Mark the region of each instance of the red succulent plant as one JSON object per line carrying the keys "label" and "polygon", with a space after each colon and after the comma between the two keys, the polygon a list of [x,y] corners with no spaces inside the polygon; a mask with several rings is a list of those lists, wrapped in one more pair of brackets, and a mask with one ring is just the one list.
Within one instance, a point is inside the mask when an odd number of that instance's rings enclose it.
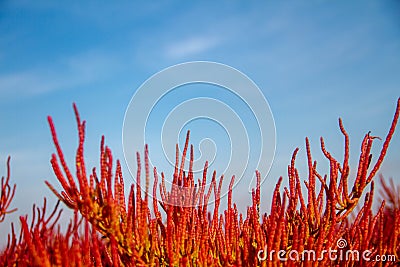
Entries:
{"label": "red succulent plant", "polygon": [[15,194],[16,189],[16,185],[14,184],[11,188],[10,181],[10,157],[8,157],[7,162],[7,176],[1,178],[0,193],[0,223],[4,221],[6,214],[12,213],[13,212],[17,210],[15,209],[9,209],[10,207],[11,202]]}
{"label": "red succulent plant", "polygon": [[[396,127],[400,112],[400,98],[393,120],[376,162],[371,162],[371,149],[376,138],[368,133],[364,136],[355,177],[350,177],[349,156],[349,136],[339,119],[339,128],[344,137],[344,160],[340,163],[327,149],[324,141],[321,137],[321,149],[329,163],[329,173],[321,174],[317,169],[317,163],[313,160],[309,141],[306,137],[306,151],[308,162],[308,177],[305,182],[305,191],[295,163],[299,148],[294,151],[288,169],[289,185],[282,190],[282,177],[277,181],[268,213],[260,214],[260,174],[256,171],[257,183],[252,193],[252,203],[245,214],[239,214],[236,204],[232,200],[234,177],[230,179],[227,208],[220,213],[221,190],[224,177],[216,178],[216,172],[209,173],[207,161],[204,167],[202,177],[196,180],[193,171],[193,146],[189,146],[189,131],[181,159],[178,146],[174,173],[171,188],[167,188],[163,172],[160,178],[156,168],[150,170],[147,145],[144,151],[144,163],[145,189],[142,193],[142,161],[138,152],[136,183],[130,186],[129,194],[125,196],[125,185],[119,160],[114,163],[111,151],[102,136],[100,148],[100,168],[87,172],[84,157],[85,121],[81,121],[77,108],[73,105],[78,128],[79,143],[75,159],[75,170],[69,169],[57,137],[52,117],[47,117],[56,151],[51,158],[51,165],[62,188],[61,192],[46,181],[49,188],[75,214],[66,231],[61,231],[58,221],[57,205],[50,216],[46,216],[46,200],[42,209],[35,208],[30,226],[26,217],[21,217],[22,230],[18,241],[14,229],[9,236],[9,244],[0,255],[0,264],[11,266],[221,266],[393,266],[400,263],[400,203],[393,184],[389,187],[381,178],[384,199],[376,213],[372,207],[374,192],[374,179],[383,161]],[[12,196],[7,189],[1,211],[7,210]],[[186,155],[190,157],[188,172],[184,172]],[[212,195],[215,200],[213,209],[209,209],[209,200]],[[368,252],[368,258],[357,256],[355,252]],[[150,200],[150,183],[153,179],[152,196]],[[326,253],[335,251],[335,259]],[[207,181],[211,178],[210,186],[206,187]],[[158,190],[161,199],[156,199]],[[386,260],[377,262],[378,257]]]}

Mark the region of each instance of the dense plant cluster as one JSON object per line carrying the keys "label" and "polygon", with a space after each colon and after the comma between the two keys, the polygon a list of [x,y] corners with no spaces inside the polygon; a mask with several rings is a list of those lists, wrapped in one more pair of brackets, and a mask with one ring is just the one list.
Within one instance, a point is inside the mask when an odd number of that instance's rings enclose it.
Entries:
{"label": "dense plant cluster", "polygon": [[[33,207],[33,218],[20,217],[21,228],[20,235],[16,234],[13,226],[8,238],[8,244],[0,254],[0,266],[387,266],[400,264],[400,192],[391,180],[390,185],[381,177],[383,200],[378,211],[373,213],[374,179],[382,163],[395,130],[400,111],[400,98],[392,123],[377,160],[372,164],[371,148],[376,137],[367,133],[363,139],[355,178],[350,176],[349,153],[349,137],[340,119],[339,126],[344,138],[344,157],[341,163],[328,151],[321,137],[321,148],[330,166],[328,174],[324,175],[317,171],[317,163],[313,159],[308,138],[306,148],[308,163],[308,177],[305,181],[305,191],[295,165],[298,148],[294,152],[288,168],[288,186],[281,189],[282,177],[277,181],[268,213],[260,214],[260,174],[256,172],[257,184],[252,193],[252,203],[245,214],[239,214],[236,204],[232,200],[232,191],[235,177],[231,177],[226,209],[220,212],[220,196],[224,175],[218,179],[215,171],[210,173],[206,161],[202,177],[195,179],[193,172],[193,146],[189,146],[189,133],[180,159],[177,145],[175,170],[171,187],[167,189],[164,174],[159,177],[156,167],[150,171],[147,145],[144,152],[144,165],[138,152],[136,183],[130,186],[129,194],[125,196],[125,187],[119,160],[114,163],[110,148],[106,146],[103,136],[100,147],[100,168],[87,172],[84,159],[85,121],[81,121],[75,104],[74,109],[78,127],[79,143],[76,155],[74,172],[67,164],[57,136],[52,117],[48,119],[56,151],[51,158],[51,165],[62,188],[61,192],[46,181],[49,188],[63,203],[74,211],[74,215],[65,231],[61,231],[59,201],[49,216],[45,198],[43,207]],[[319,259],[302,258],[302,252],[313,250],[317,258],[327,250],[336,250],[336,255],[345,255],[349,251],[370,251],[369,258],[374,259],[378,256],[394,256],[389,261],[368,261],[363,258],[331,258],[327,256]],[[9,211],[9,205],[16,189],[9,186],[10,178],[8,174],[1,184],[0,222]],[[284,251],[285,260],[280,259],[280,255],[266,252]],[[188,171],[184,172],[187,153],[190,158]],[[215,200],[214,207],[210,210],[209,201],[212,196]],[[145,190],[141,191],[143,170]],[[152,194],[150,198],[151,180],[153,180]],[[211,177],[210,187],[205,186]],[[340,248],[338,242],[346,242]],[[156,198],[158,191],[161,199]]]}

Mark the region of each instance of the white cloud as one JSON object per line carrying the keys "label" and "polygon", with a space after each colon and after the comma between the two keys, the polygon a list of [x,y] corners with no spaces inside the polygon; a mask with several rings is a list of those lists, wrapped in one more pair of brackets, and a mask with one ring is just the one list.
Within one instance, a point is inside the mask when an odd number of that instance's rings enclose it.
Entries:
{"label": "white cloud", "polygon": [[59,90],[62,90],[103,79],[108,77],[118,69],[122,61],[117,59],[114,55],[96,51],[90,51],[85,53],[65,58],[51,63],[45,66],[36,67],[18,72],[13,72],[5,74],[0,74],[0,99],[18,97],[24,97],[46,93]]}
{"label": "white cloud", "polygon": [[170,58],[180,58],[194,55],[205,52],[217,46],[221,43],[221,40],[217,38],[208,36],[197,36],[191,37],[186,39],[174,42],[166,47],[166,56]]}

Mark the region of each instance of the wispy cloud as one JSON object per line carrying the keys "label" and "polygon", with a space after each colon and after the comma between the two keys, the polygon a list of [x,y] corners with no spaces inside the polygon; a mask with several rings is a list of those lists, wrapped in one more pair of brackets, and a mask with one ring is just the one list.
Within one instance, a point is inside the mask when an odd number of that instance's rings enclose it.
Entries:
{"label": "wispy cloud", "polygon": [[166,46],[165,53],[168,58],[181,58],[196,55],[210,50],[221,44],[221,39],[211,36],[193,36],[182,40],[176,41]]}
{"label": "wispy cloud", "polygon": [[0,99],[8,99],[16,97],[26,97],[34,95],[42,94],[54,91],[67,89],[84,84],[103,79],[108,77],[118,69],[122,61],[115,56],[104,52],[92,51],[67,57],[40,67],[35,67],[17,72],[6,73],[0,74]]}

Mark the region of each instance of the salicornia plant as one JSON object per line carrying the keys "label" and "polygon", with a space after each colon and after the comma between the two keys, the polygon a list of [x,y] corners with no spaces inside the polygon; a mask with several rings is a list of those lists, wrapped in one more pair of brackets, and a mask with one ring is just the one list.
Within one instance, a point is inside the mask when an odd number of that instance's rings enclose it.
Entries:
{"label": "salicornia plant", "polygon": [[[232,200],[234,176],[230,180],[226,209],[220,212],[221,187],[225,176],[217,177],[215,172],[210,172],[206,161],[201,178],[193,175],[193,146],[189,146],[189,131],[180,159],[178,146],[174,173],[171,187],[167,188],[164,174],[150,168],[147,145],[144,151],[144,161],[137,152],[137,168],[136,181],[126,192],[120,162],[113,160],[110,148],[105,145],[105,138],[101,139],[99,168],[87,169],[84,155],[85,121],[81,121],[77,108],[73,105],[78,128],[79,144],[76,152],[74,169],[67,165],[52,118],[47,117],[56,151],[51,158],[51,164],[62,189],[58,190],[46,181],[49,188],[65,205],[74,211],[74,215],[65,231],[60,230],[58,204],[50,215],[46,216],[46,199],[43,208],[34,207],[33,218],[20,217],[22,228],[19,239],[13,229],[7,246],[0,256],[0,264],[7,266],[386,266],[400,264],[400,202],[393,181],[389,185],[381,178],[383,200],[375,213],[372,207],[374,192],[374,179],[384,159],[398,121],[400,110],[400,98],[392,123],[376,161],[372,162],[371,148],[377,138],[367,133],[362,141],[360,154],[354,177],[351,176],[349,160],[349,136],[339,119],[339,127],[344,139],[344,152],[343,161],[337,160],[327,149],[324,141],[321,137],[321,149],[329,164],[328,174],[317,172],[317,163],[312,156],[309,141],[306,137],[306,153],[308,161],[308,178],[302,181],[295,163],[299,148],[295,149],[288,167],[288,186],[282,188],[282,177],[277,181],[271,201],[260,199],[260,173],[256,172],[257,182],[256,187],[252,192],[252,203],[245,214],[239,214],[236,204]],[[374,259],[378,256],[394,256],[388,261],[377,261],[354,257],[342,257],[355,251],[369,251],[368,259]],[[4,201],[2,192],[1,212],[6,213],[12,196],[10,188],[6,186]],[[270,202],[270,211],[261,214],[260,201]],[[188,171],[184,172],[186,155],[190,158]],[[215,200],[213,209],[208,210],[211,196]],[[326,252],[335,250],[336,258],[329,257]],[[142,193],[142,181],[145,189]],[[315,252],[315,258],[309,257]]]}

